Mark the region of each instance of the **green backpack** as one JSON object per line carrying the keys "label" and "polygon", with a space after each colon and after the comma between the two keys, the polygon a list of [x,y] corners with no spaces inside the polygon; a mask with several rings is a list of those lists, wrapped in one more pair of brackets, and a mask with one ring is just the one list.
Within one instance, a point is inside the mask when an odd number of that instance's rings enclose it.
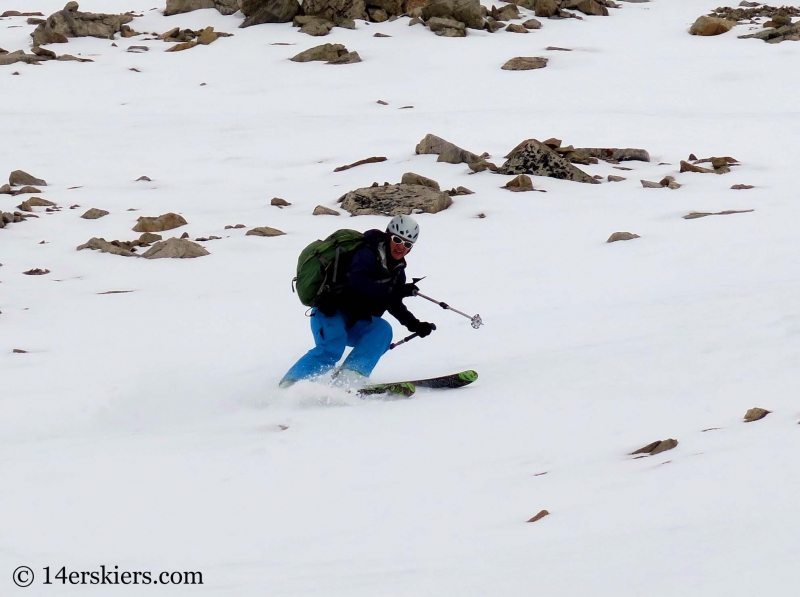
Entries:
{"label": "green backpack", "polygon": [[309,244],[300,254],[297,265],[297,275],[293,280],[292,288],[298,295],[303,305],[310,307],[317,307],[322,300],[329,297],[344,286],[348,267],[353,254],[364,245],[364,237],[362,233],[351,229],[339,229],[324,240],[317,240]]}

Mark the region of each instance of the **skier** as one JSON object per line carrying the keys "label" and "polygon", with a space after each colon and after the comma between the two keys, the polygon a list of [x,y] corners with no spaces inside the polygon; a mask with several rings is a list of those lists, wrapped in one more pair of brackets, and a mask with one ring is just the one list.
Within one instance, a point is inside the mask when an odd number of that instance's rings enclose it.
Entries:
{"label": "skier", "polygon": [[319,306],[312,309],[310,320],[311,329],[316,345],[294,364],[280,382],[280,388],[286,388],[300,380],[316,377],[333,369],[348,346],[354,347],[334,377],[334,385],[358,387],[364,385],[380,358],[389,348],[392,338],[392,326],[381,316],[387,311],[411,332],[425,338],[436,328],[433,324],[418,320],[401,301],[419,291],[415,284],[405,282],[406,257],[419,237],[419,226],[411,216],[395,216],[390,221],[385,232],[375,229],[364,232],[364,246],[353,255],[347,275],[348,283],[340,292],[330,297]]}

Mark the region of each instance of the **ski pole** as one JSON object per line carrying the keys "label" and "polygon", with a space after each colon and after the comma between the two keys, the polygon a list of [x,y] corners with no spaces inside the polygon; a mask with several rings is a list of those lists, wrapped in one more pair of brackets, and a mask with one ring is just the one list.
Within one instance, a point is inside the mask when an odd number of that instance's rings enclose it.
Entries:
{"label": "ski pole", "polygon": [[[401,340],[397,342],[390,345],[389,350],[391,350],[398,346],[399,346],[417,337],[419,337],[419,333],[414,333],[407,336]],[[436,330],[435,324],[431,324],[431,331]]]}
{"label": "ski pole", "polygon": [[474,329],[478,329],[483,323],[479,314],[472,316],[453,308],[446,303],[427,296],[416,291],[413,296],[418,296],[439,305],[441,307],[446,310],[450,310],[471,320],[471,325]]}

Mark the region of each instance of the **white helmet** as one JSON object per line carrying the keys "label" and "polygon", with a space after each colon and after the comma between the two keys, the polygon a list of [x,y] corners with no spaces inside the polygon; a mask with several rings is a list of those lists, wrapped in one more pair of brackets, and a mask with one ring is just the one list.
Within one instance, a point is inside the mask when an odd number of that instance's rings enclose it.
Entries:
{"label": "white helmet", "polygon": [[387,227],[387,232],[398,236],[413,243],[417,241],[419,234],[419,227],[416,221],[408,215],[399,215],[392,218]]}

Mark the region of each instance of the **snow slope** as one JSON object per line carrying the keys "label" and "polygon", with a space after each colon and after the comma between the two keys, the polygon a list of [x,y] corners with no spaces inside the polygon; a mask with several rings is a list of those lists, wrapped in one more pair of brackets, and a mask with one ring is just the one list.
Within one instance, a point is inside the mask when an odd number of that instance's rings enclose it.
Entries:
{"label": "snow slope", "polygon": [[[20,591],[9,577],[21,565],[37,574],[26,595],[83,595],[83,585],[42,585],[42,568],[202,571],[203,586],[103,587],[97,594],[386,596],[794,596],[798,520],[800,292],[797,188],[800,44],[736,39],[745,26],[713,39],[687,35],[690,22],[717,5],[689,0],[626,4],[609,17],[550,22],[531,34],[470,32],[466,39],[443,39],[405,19],[312,38],[285,24],[237,29],[242,18],[206,10],[170,17],[138,1],[92,0],[80,9],[97,12],[141,11],[131,26],[140,32],[211,26],[235,36],[167,56],[163,41],[76,39],[54,50],[91,57],[95,62],[0,67],[0,175],[20,168],[49,181],[42,195],[66,209],[0,231],[0,595]],[[418,317],[438,323],[436,333],[387,354],[374,373],[375,380],[428,376],[471,367],[481,372],[479,382],[458,392],[420,392],[413,401],[366,401],[306,383],[281,394],[276,381],[312,343],[303,309],[289,288],[300,248],[338,227],[382,228],[385,217],[311,217],[312,210],[373,181],[397,182],[408,170],[475,191],[438,215],[420,215],[421,239],[409,258],[409,274],[426,277],[422,291],[484,318],[482,329],[423,300],[408,303]],[[627,181],[593,186],[535,177],[543,193],[511,193],[499,187],[511,179],[414,154],[414,146],[429,132],[497,161],[522,139],[555,137],[578,147],[643,147],[653,160],[622,173],[606,163],[584,168],[593,175],[622,174]],[[74,249],[94,236],[130,241],[136,216],[182,212],[191,236],[223,236],[206,244],[211,256],[193,260],[138,260]],[[363,63],[337,67],[286,60],[302,50],[329,41],[359,52]],[[733,155],[743,163],[727,175],[678,174],[678,162],[689,156]],[[31,27],[16,17],[0,21],[0,48],[27,49]],[[548,56],[547,69],[519,73],[499,70],[513,56]],[[639,460],[627,455],[648,442],[678,438],[675,450]],[[224,225],[276,226],[288,234],[277,238],[249,237]],[[63,1],[3,2],[1,9],[59,11]],[[680,190],[642,189],[638,179],[658,180],[675,175]],[[370,156],[387,156],[387,161],[333,174],[333,168]],[[688,212],[754,209],[752,213],[683,220]],[[742,424],[744,412],[755,405],[774,411],[760,422]],[[634,231],[641,239],[605,244],[614,231]],[[99,221],[78,218],[90,206],[112,212]],[[0,210],[11,211],[21,198],[0,194]],[[268,204],[276,195],[294,204],[282,211]],[[537,523],[524,522],[544,508],[552,514]],[[21,275],[36,266],[52,270],[45,276]],[[125,48],[145,43],[151,51],[132,55]],[[751,191],[729,190],[735,182],[756,185]]]}

